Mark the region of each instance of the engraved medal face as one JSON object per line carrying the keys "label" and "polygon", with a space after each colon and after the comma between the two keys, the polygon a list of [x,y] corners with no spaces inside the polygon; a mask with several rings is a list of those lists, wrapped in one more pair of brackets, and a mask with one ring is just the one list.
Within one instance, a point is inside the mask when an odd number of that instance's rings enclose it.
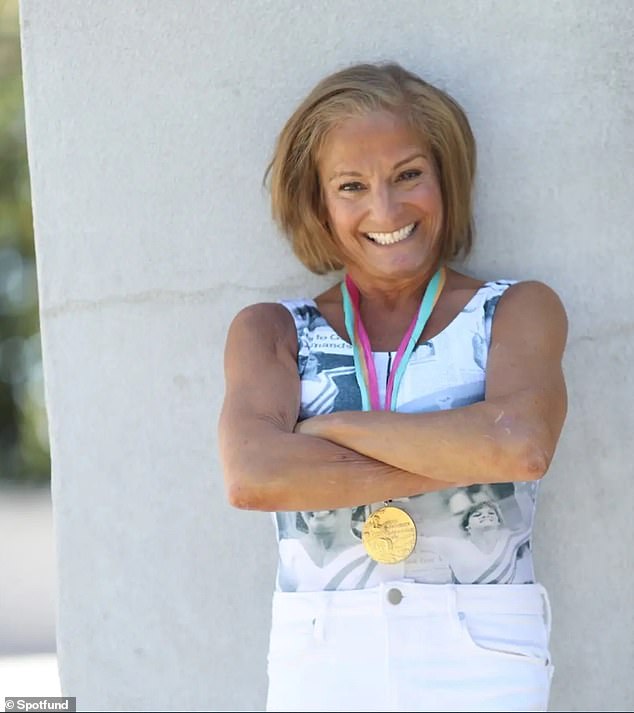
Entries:
{"label": "engraved medal face", "polygon": [[402,561],[410,555],[416,545],[416,528],[414,522],[407,512],[400,508],[389,505],[376,510],[366,521],[362,533],[362,541],[365,548],[371,558],[379,563],[392,564]]}

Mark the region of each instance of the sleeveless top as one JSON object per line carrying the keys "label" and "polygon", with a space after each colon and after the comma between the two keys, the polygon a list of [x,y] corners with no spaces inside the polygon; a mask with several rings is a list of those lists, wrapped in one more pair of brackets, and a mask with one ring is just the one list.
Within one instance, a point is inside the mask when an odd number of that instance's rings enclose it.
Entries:
{"label": "sleeveless top", "polygon": [[[417,541],[413,553],[403,562],[388,565],[375,562],[367,554],[361,542],[361,532],[365,519],[384,503],[367,504],[333,510],[273,513],[279,547],[279,558],[276,585],[277,591],[313,591],[360,589],[395,580],[429,583],[498,584],[534,582],[531,539],[538,485],[537,481],[484,484],[459,487],[393,500],[395,505],[407,511],[416,523]],[[487,359],[494,311],[499,298],[513,282],[500,280],[483,284],[460,312],[440,334],[416,347],[401,381],[396,410],[404,413],[424,412],[461,407],[484,400]],[[322,315],[312,299],[280,301],[293,314],[298,340],[298,369],[301,381],[300,420],[338,410],[361,410],[361,397],[355,375],[351,345],[337,334]],[[395,352],[373,352],[382,400]]]}

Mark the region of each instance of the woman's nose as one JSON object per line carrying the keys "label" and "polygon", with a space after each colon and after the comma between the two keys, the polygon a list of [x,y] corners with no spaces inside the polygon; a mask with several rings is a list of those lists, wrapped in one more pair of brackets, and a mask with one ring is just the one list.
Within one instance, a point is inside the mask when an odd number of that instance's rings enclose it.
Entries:
{"label": "woman's nose", "polygon": [[371,217],[376,224],[375,226],[377,231],[387,231],[394,230],[402,226],[393,225],[396,214],[396,205],[395,197],[390,186],[380,185],[373,189],[370,195],[371,203]]}

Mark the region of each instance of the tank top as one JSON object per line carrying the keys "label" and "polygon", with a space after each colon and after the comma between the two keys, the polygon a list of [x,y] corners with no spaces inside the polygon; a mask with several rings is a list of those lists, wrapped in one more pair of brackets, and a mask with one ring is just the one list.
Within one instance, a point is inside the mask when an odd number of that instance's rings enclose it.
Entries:
{"label": "tank top", "polygon": [[[417,542],[409,558],[397,564],[379,564],[368,556],[361,542],[361,531],[366,518],[384,503],[361,504],[357,507],[332,510],[273,513],[279,549],[276,589],[280,591],[310,591],[360,589],[395,580],[429,583],[487,584],[534,583],[531,541],[538,481],[483,484],[460,487],[393,500],[394,504],[408,512],[416,524]],[[396,410],[405,413],[429,412],[466,406],[484,400],[487,358],[491,337],[492,321],[497,302],[513,281],[499,280],[482,285],[452,322],[440,333],[415,348],[401,382]],[[298,370],[301,382],[300,420],[341,410],[361,410],[361,396],[356,379],[351,345],[333,330],[312,299],[281,300],[293,317],[298,337]],[[384,393],[395,352],[372,352],[380,387]]]}

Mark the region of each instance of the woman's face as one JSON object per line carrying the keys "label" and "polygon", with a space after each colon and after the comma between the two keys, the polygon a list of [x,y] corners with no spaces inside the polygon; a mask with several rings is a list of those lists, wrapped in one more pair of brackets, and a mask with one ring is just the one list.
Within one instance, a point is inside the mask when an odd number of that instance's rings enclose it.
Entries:
{"label": "woman's face", "polygon": [[335,510],[309,511],[302,511],[302,516],[310,532],[317,535],[331,533],[337,530],[342,516],[350,522],[350,509],[345,509]]}
{"label": "woman's face", "polygon": [[318,169],[330,228],[341,245],[344,265],[354,278],[395,280],[410,278],[434,267],[440,251],[439,239],[443,220],[442,196],[435,167],[429,150],[403,119],[386,112],[378,112],[344,120],[329,132],[318,158]]}
{"label": "woman's face", "polygon": [[500,523],[497,513],[491,506],[484,506],[473,512],[469,519],[468,528],[471,532],[475,529],[484,529],[493,527],[497,527]]}

